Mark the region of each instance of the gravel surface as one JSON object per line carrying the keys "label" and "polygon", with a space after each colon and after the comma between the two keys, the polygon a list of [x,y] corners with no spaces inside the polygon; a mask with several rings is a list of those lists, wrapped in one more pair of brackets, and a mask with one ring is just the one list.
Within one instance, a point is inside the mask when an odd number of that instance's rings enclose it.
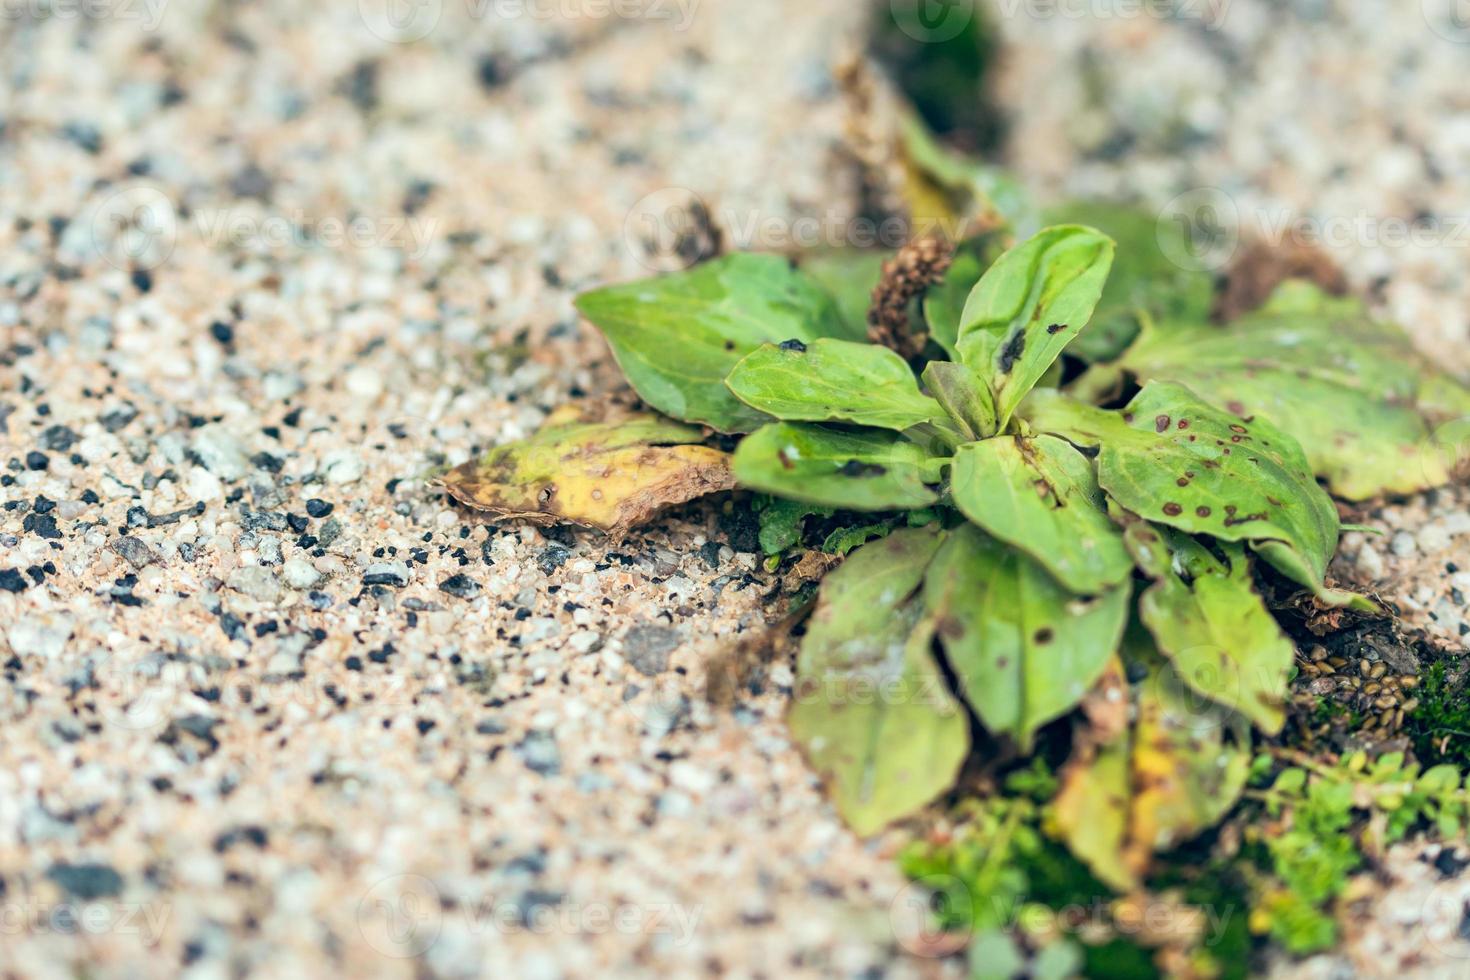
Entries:
{"label": "gravel surface", "polygon": [[495,5],[427,4],[442,16],[417,44],[390,40],[371,3],[168,4],[150,24],[140,3],[99,15],[0,20],[0,448],[0,977],[855,975],[915,975],[927,964],[901,959],[889,908],[904,892],[888,841],[858,842],[841,828],[783,729],[790,672],[761,676],[732,711],[701,700],[708,655],[765,620],[768,590],[747,534],[730,534],[717,507],[690,508],[613,547],[597,536],[485,525],[426,488],[425,474],[535,429],[549,409],[577,396],[602,397],[621,383],[601,341],[574,316],[572,295],[592,284],[650,274],[642,216],[685,205],[693,187],[729,222],[824,215],[854,198],[830,172],[843,123],[829,64],[858,12],[838,0],[800,5],[704,0],[688,23],[663,18],[691,4],[645,4],[645,18],[502,16]]}
{"label": "gravel surface", "polygon": [[[781,723],[792,677],[778,663],[726,710],[700,698],[713,652],[766,622],[769,592],[748,534],[713,505],[689,507],[615,547],[597,536],[484,524],[425,488],[425,475],[532,431],[556,404],[617,391],[618,371],[570,304],[577,290],[663,268],[668,224],[698,194],[734,248],[840,241],[860,205],[850,168],[834,164],[849,129],[830,71],[864,10],[843,0],[658,0],[582,16],[546,16],[552,5],[424,3],[394,23],[382,3],[201,3],[122,3],[0,19],[0,870],[0,977],[920,975],[962,971],[905,954],[911,900],[890,857],[899,837],[855,841],[827,808]],[[1279,3],[1232,0],[1218,26],[1146,17],[1075,19],[999,3],[1010,52],[999,94],[1013,117],[1008,154],[1046,192],[1138,197],[1161,206],[1190,189],[1215,186],[1243,213],[1450,219],[1466,205],[1470,48],[1385,0]],[[1401,846],[1343,953],[1296,967],[1299,976],[1464,975],[1470,877],[1422,846]],[[1464,493],[1445,492],[1369,511],[1384,537],[1349,535],[1336,571],[1402,604],[1414,623],[1463,646],[1470,540]],[[1359,289],[1446,363],[1465,368],[1469,284],[1463,241],[1394,248],[1356,238],[1331,250]]]}

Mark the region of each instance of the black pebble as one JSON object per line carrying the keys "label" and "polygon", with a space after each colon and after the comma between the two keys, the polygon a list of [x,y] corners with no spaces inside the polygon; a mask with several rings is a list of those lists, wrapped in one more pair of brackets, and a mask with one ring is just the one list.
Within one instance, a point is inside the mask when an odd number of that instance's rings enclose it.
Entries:
{"label": "black pebble", "polygon": [[442,582],[439,587],[441,591],[453,596],[464,599],[473,599],[481,593],[482,587],[472,579],[463,574],[456,574]]}
{"label": "black pebble", "polygon": [[27,589],[27,582],[20,571],[13,568],[0,569],[0,589],[14,593],[18,593]]}
{"label": "black pebble", "polygon": [[318,498],[311,498],[306,503],[306,509],[309,516],[313,518],[322,518],[327,516],[333,512],[334,505]]}
{"label": "black pebble", "polygon": [[49,459],[44,453],[37,451],[31,451],[26,454],[25,462],[28,469],[32,471],[43,471],[47,469],[49,465]]}

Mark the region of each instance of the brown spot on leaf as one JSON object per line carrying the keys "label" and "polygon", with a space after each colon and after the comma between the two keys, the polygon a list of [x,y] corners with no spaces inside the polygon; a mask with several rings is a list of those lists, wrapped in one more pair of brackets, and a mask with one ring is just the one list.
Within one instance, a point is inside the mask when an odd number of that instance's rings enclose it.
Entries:
{"label": "brown spot on leaf", "polygon": [[1181,514],[1183,509],[1181,505],[1175,502],[1166,502],[1163,507],[1163,512],[1169,516],[1177,516]]}
{"label": "brown spot on leaf", "polygon": [[1161,414],[1156,417],[1155,422],[1156,432],[1161,433],[1167,431],[1171,423],[1171,417],[1165,414]]}
{"label": "brown spot on leaf", "polygon": [[1066,324],[1052,324],[1047,327],[1047,334],[1054,335],[1067,329]]}
{"label": "brown spot on leaf", "polygon": [[1196,515],[1201,518],[1208,518],[1212,512],[1210,507],[1206,506],[1200,506],[1196,508]]}
{"label": "brown spot on leaf", "polygon": [[1054,638],[1054,631],[1048,627],[1043,627],[1034,633],[1033,639],[1036,644],[1043,645],[1051,643]]}

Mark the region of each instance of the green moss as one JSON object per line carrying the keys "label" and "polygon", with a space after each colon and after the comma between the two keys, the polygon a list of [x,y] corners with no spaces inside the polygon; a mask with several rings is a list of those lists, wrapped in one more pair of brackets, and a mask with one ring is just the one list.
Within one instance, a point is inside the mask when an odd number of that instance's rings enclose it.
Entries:
{"label": "green moss", "polygon": [[1422,674],[1418,693],[1419,706],[1405,718],[1404,730],[1412,742],[1416,756],[1425,765],[1448,763],[1464,768],[1470,768],[1470,692],[1466,691],[1464,683],[1451,678],[1446,662],[1438,661]]}

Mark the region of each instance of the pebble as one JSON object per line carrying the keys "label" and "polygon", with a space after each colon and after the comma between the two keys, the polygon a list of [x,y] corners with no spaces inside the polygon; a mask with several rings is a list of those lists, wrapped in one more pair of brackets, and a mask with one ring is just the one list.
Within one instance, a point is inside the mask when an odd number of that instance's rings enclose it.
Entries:
{"label": "pebble", "polygon": [[109,865],[97,863],[67,864],[62,863],[54,865],[46,871],[46,877],[53,881],[71,898],[86,902],[115,897],[122,892],[124,882],[121,874]]}
{"label": "pebble", "polygon": [[623,656],[635,670],[646,676],[656,676],[668,669],[670,655],[680,644],[681,640],[677,631],[668,626],[640,624],[629,629],[623,639]]}
{"label": "pebble", "polygon": [[258,566],[248,566],[235,569],[226,580],[227,587],[262,602],[274,602],[280,597],[280,584],[276,577],[269,569]]}
{"label": "pebble", "polygon": [[1452,544],[1452,537],[1441,522],[1433,522],[1426,525],[1417,532],[1416,539],[1418,549],[1426,555],[1434,555],[1448,550]]}
{"label": "pebble", "polygon": [[1416,553],[1418,546],[1414,535],[1404,531],[1399,531],[1391,538],[1390,549],[1395,556],[1403,558],[1410,557]]}
{"label": "pebble", "polygon": [[1355,563],[1358,571],[1366,581],[1372,582],[1381,579],[1385,572],[1382,556],[1370,546],[1366,545],[1359,550],[1355,559]]}
{"label": "pebble", "polygon": [[156,560],[156,556],[146,544],[132,535],[119,535],[112,540],[109,547],[112,551],[125,559],[136,569],[140,569]]}
{"label": "pebble", "polygon": [[327,455],[323,460],[322,469],[323,478],[330,484],[339,485],[351,484],[360,480],[364,472],[364,464],[360,455],[352,450],[338,450]]}
{"label": "pebble", "polygon": [[455,597],[468,600],[477,597],[483,590],[481,585],[463,574],[456,574],[440,583],[439,590]]}
{"label": "pebble", "polygon": [[249,463],[247,456],[238,440],[218,424],[210,424],[197,429],[189,445],[204,467],[224,482],[232,482],[243,478],[248,471]]}
{"label": "pebble", "polygon": [[516,752],[528,770],[547,777],[560,773],[561,757],[559,749],[553,736],[549,732],[532,731],[516,746]]}
{"label": "pebble", "polygon": [[285,562],[282,571],[282,575],[287,585],[296,590],[303,591],[312,589],[321,581],[323,576],[308,562],[300,558],[291,558]]}
{"label": "pebble", "polygon": [[408,584],[410,573],[407,564],[398,560],[393,562],[378,562],[368,565],[364,572],[362,580],[364,586],[383,585],[402,587]]}

